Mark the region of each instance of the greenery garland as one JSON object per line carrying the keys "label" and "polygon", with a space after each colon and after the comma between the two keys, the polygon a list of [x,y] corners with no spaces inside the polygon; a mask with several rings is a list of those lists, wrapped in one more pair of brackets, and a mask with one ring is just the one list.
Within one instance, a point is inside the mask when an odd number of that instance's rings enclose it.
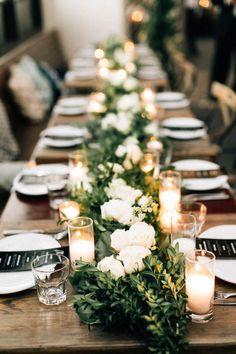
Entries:
{"label": "greenery garland", "polygon": [[[91,141],[87,145],[89,175],[85,181],[81,181],[81,185],[72,191],[72,199],[78,202],[81,207],[81,214],[91,217],[94,221],[96,252],[96,263],[88,264],[78,260],[76,270],[71,274],[70,279],[76,294],[74,298],[73,305],[81,320],[88,325],[99,324],[106,329],[128,323],[130,330],[145,339],[150,352],[157,353],[182,353],[186,346],[186,296],[183,290],[184,286],[184,262],[182,254],[170,246],[168,236],[161,232],[158,219],[158,182],[149,175],[142,172],[139,166],[141,155],[150,134],[150,122],[148,114],[142,106],[137,104],[136,95],[140,95],[140,84],[128,92],[125,83],[129,77],[120,85],[111,85],[108,81],[105,87],[105,112],[88,122],[87,127],[91,136]],[[112,237],[116,232],[130,234],[132,228],[137,224],[152,233],[152,242],[145,248],[146,256],[139,259],[132,270],[126,270],[125,261],[120,258],[122,250],[116,249],[112,243]],[[125,203],[131,214],[127,219],[128,210],[121,208],[122,218],[120,219],[112,215],[105,218],[101,209],[111,202],[112,198]],[[134,104],[119,117],[121,104],[119,100],[128,95],[133,95],[128,97]],[[132,198],[132,204],[127,203],[116,192],[113,185],[118,185],[118,193],[120,187],[127,194],[125,198]],[[125,127],[116,125],[118,119],[125,119],[130,123],[125,122]],[[117,275],[117,264],[122,268],[123,276]],[[112,261],[115,268],[106,268],[106,263]],[[85,184],[90,185],[87,190]]]}

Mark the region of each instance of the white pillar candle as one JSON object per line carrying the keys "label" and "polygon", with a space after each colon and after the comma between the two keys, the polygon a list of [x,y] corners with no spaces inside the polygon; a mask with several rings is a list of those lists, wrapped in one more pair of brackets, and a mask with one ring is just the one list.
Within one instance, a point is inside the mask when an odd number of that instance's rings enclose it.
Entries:
{"label": "white pillar candle", "polygon": [[66,201],[60,205],[59,209],[60,217],[62,220],[66,218],[67,219],[72,219],[78,217],[80,213],[80,209],[79,204],[73,201]]}
{"label": "white pillar candle", "polygon": [[173,187],[172,189],[160,190],[159,195],[159,197],[160,207],[162,211],[172,210],[178,210],[179,208],[181,197],[181,193],[179,188],[175,188]]}
{"label": "white pillar candle", "polygon": [[142,94],[142,99],[145,105],[146,104],[152,104],[154,101],[155,96],[154,95],[153,91],[149,88],[145,88]]}
{"label": "white pillar candle", "polygon": [[78,183],[80,182],[82,175],[83,177],[85,173],[85,169],[83,167],[77,166],[76,167],[72,167],[70,170],[69,177],[69,183],[71,187],[78,187],[76,186],[80,184]]}
{"label": "white pillar candle", "polygon": [[188,306],[190,310],[196,314],[203,315],[210,311],[213,299],[214,293],[214,277],[211,276],[211,274],[203,273],[199,273],[192,271],[187,274],[186,279],[186,292],[188,296]]}
{"label": "white pillar candle", "polygon": [[81,239],[73,239],[70,244],[70,258],[72,263],[74,263],[76,260],[80,260],[91,263],[94,259],[94,242],[89,240]]}
{"label": "white pillar candle", "polygon": [[173,247],[178,243],[179,247],[179,252],[186,254],[191,251],[195,250],[195,239],[191,238],[186,238],[182,237],[184,238],[179,238],[175,239],[172,243]]}

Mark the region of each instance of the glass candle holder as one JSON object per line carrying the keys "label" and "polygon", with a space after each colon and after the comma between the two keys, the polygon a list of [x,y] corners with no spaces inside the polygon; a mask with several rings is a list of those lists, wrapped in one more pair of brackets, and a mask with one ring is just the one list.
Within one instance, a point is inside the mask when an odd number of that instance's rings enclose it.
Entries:
{"label": "glass candle holder", "polygon": [[76,260],[81,260],[90,263],[95,259],[94,235],[93,226],[93,219],[86,217],[79,217],[68,221],[69,246],[70,253],[70,257],[72,268],[76,269]]}
{"label": "glass candle holder", "polygon": [[168,170],[169,171],[164,171],[160,173],[159,178],[159,199],[161,213],[162,212],[170,210],[174,211],[179,209],[179,207],[181,199],[181,177],[179,172]]}
{"label": "glass candle holder", "polygon": [[60,220],[68,220],[73,219],[79,216],[80,212],[80,208],[79,204],[73,201],[72,201],[69,200],[62,203],[59,208],[59,212]]}
{"label": "glass candle holder", "polygon": [[196,235],[199,235],[205,222],[206,218],[207,211],[207,207],[202,203],[198,202],[184,201],[185,202],[182,201],[180,205],[180,211],[186,213],[190,214],[195,216],[196,222]]}
{"label": "glass candle holder", "polygon": [[190,214],[186,213],[181,213],[177,212],[172,216],[171,221],[171,243],[174,248],[178,243],[179,251],[180,252],[181,252],[185,254],[185,255],[189,252],[195,250],[196,244],[196,220],[194,216]]}
{"label": "glass candle holder", "polygon": [[141,95],[142,99],[144,104],[150,104],[154,103],[155,97],[155,95],[151,88],[145,88]]}
{"label": "glass candle holder", "polygon": [[81,180],[81,177],[87,174],[87,162],[88,164],[87,156],[87,152],[84,150],[76,150],[68,155],[69,161],[69,184],[71,188],[77,187]]}
{"label": "glass candle holder", "polygon": [[153,172],[154,177],[158,177],[159,171],[159,155],[157,151],[152,151],[147,150],[149,151],[144,151],[140,164],[140,167],[141,169],[144,173],[148,173]]}
{"label": "glass candle holder", "polygon": [[213,318],[213,305],[215,282],[215,256],[213,253],[203,250],[196,250],[187,254],[185,262],[186,276],[186,293],[188,297],[187,309],[191,312],[191,318],[193,322],[202,323],[207,322]]}

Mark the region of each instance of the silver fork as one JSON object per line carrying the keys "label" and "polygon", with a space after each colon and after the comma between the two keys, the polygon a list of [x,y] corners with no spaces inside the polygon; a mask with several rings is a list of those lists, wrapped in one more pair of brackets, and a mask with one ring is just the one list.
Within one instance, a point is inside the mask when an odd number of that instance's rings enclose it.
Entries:
{"label": "silver fork", "polygon": [[233,293],[227,292],[227,293],[215,291],[214,298],[217,299],[227,299],[231,297],[235,297],[236,296],[236,292],[231,292]]}

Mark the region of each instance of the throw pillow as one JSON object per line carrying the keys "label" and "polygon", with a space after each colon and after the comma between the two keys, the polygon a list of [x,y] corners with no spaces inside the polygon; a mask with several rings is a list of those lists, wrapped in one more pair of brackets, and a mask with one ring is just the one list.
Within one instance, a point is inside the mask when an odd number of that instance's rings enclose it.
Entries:
{"label": "throw pillow", "polygon": [[8,161],[16,159],[19,155],[19,148],[17,144],[16,140],[11,131],[10,125],[8,119],[3,103],[0,100],[0,162],[3,161]]}
{"label": "throw pillow", "polygon": [[59,96],[61,96],[62,90],[62,82],[57,71],[48,64],[49,63],[43,62],[39,62],[38,65],[39,69],[49,83],[53,92],[54,100],[55,103]]}

